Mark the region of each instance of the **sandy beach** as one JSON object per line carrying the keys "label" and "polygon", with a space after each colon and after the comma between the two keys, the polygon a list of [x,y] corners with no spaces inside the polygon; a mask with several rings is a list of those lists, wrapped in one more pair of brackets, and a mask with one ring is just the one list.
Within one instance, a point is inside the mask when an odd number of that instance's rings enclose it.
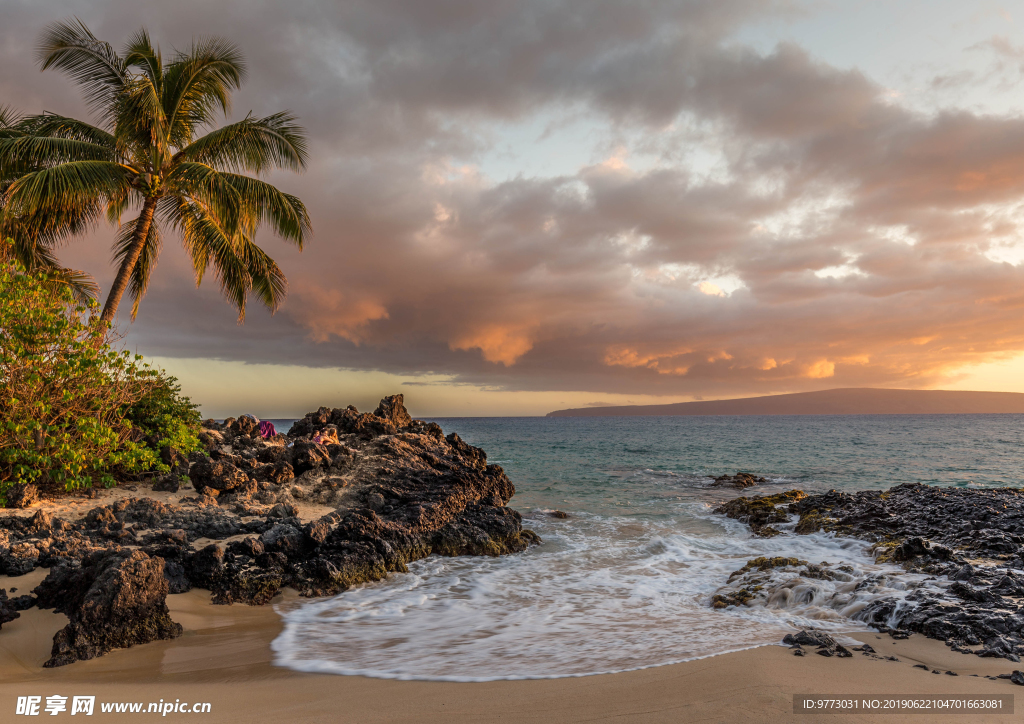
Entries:
{"label": "sandy beach", "polygon": [[[852,659],[824,658],[809,651],[801,658],[782,646],[770,646],[672,665],[622,673],[564,679],[462,683],[386,680],[300,673],[273,666],[270,643],[281,630],[280,615],[271,607],[213,606],[206,591],[195,590],[167,598],[172,617],[186,628],[182,638],[114,651],[103,657],[55,669],[42,669],[53,634],[67,621],[64,616],[32,608],[4,627],[0,639],[0,703],[5,719],[14,712],[17,696],[95,695],[97,702],[210,702],[210,714],[167,714],[167,720],[200,718],[208,722],[585,722],[608,721],[641,722],[902,721],[906,714],[793,714],[793,694],[838,697],[933,696],[980,696],[1015,694],[1018,687],[1005,680],[994,681],[980,677],[1008,673],[1014,666],[1007,661],[954,653],[941,643],[916,636],[900,641],[873,634],[859,637],[885,656],[895,656],[899,661],[880,660],[856,653]],[[45,573],[39,569],[26,576],[0,579],[0,587],[29,590]],[[1010,715],[937,715],[955,721],[1007,721]],[[150,718],[141,715],[101,713],[97,704],[95,721],[126,721]],[[288,607],[297,597],[287,591],[274,605]],[[931,669],[956,671],[958,677],[931,673]]]}

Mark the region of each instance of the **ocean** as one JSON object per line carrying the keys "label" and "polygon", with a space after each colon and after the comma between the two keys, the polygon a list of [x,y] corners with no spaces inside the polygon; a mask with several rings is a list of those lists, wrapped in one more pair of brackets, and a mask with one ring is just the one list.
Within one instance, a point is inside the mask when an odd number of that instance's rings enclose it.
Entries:
{"label": "ocean", "polygon": [[[788,631],[809,626],[844,635],[867,629],[856,616],[872,600],[939,584],[894,566],[875,563],[866,543],[829,534],[794,535],[789,525],[774,539],[753,538],[746,526],[711,512],[716,505],[739,494],[886,488],[907,482],[976,487],[1020,486],[1024,476],[1024,415],[770,416],[560,418],[453,418],[432,420],[487,452],[489,461],[502,465],[518,490],[510,503],[544,542],[520,554],[499,558],[430,558],[410,564],[408,573],[353,589],[333,598],[278,605],[285,629],[274,642],[275,664],[300,670],[387,678],[465,681],[581,676],[657,666],[779,642]],[[783,556],[849,566],[849,581],[786,581],[788,594],[765,605],[711,609],[710,599],[734,571],[758,556]],[[740,471],[764,476],[769,482],[743,492],[709,486],[715,476]],[[556,510],[569,514],[563,519],[549,515]]]}

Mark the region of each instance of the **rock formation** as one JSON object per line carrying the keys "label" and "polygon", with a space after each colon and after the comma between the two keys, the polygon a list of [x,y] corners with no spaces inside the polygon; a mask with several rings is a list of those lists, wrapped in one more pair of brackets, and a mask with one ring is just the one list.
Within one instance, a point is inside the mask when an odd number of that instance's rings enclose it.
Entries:
{"label": "rock formation", "polygon": [[131,551],[121,548],[92,553],[80,562],[70,561],[52,568],[46,578],[35,590],[38,606],[66,614],[71,621],[55,635],[51,656],[44,666],[49,668],[94,658],[116,648],[124,648],[160,639],[174,638],[182,634],[182,626],[171,621],[166,601],[168,582],[164,574],[164,561],[138,550]]}
{"label": "rock formation", "polygon": [[[870,603],[857,617],[898,639],[915,632],[943,641],[955,651],[1019,661],[1024,652],[1024,609],[1018,605],[1024,594],[1024,546],[1024,489],[1011,488],[987,489],[942,488],[919,484],[904,484],[885,491],[873,490],[844,493],[835,490],[813,496],[797,491],[762,497],[738,498],[719,507],[715,511],[746,522],[757,535],[779,534],[771,524],[795,522],[794,533],[804,535],[822,531],[859,538],[873,543],[877,561],[896,563],[910,571],[928,574],[935,586],[917,588],[904,598],[883,598]],[[738,575],[743,585],[730,587],[711,602],[718,607],[746,604],[762,595],[750,571],[758,571],[753,561],[730,578],[731,584]],[[805,578],[844,577],[843,567],[809,566],[803,561],[794,562],[794,574]]]}
{"label": "rock formation", "polygon": [[[209,455],[194,454],[185,478],[183,458],[172,450],[167,457],[179,470],[154,482],[154,489],[172,490],[177,482],[195,487],[195,495],[182,497],[178,504],[165,504],[147,497],[129,498],[95,508],[74,524],[41,510],[31,517],[0,516],[0,572],[19,576],[41,565],[51,571],[35,592],[39,606],[67,613],[71,622],[56,636],[49,667],[104,654],[111,649],[179,635],[181,629],[168,618],[165,597],[195,587],[211,590],[214,603],[266,604],[286,585],[307,596],[333,595],[359,583],[380,579],[427,555],[501,555],[521,551],[540,538],[522,527],[520,514],[506,506],[516,490],[500,466],[487,463],[485,451],[465,443],[455,432],[445,436],[438,425],[411,419],[399,394],[383,399],[374,413],[360,413],[354,407],[317,410],[306,415],[287,432],[264,440],[250,417],[207,422],[201,437]],[[301,521],[296,507],[313,504],[328,512],[315,520]],[[196,547],[198,538],[232,542]]]}

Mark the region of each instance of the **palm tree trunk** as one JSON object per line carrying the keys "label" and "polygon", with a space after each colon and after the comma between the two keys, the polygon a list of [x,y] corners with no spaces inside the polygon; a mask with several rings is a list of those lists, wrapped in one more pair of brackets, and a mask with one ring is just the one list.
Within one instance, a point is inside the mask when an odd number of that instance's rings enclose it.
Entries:
{"label": "palm tree trunk", "polygon": [[147,197],[138,220],[131,245],[119,269],[113,284],[109,292],[102,312],[101,320],[112,324],[122,297],[128,286],[131,275],[138,261],[146,241],[153,219],[158,200],[156,197]]}

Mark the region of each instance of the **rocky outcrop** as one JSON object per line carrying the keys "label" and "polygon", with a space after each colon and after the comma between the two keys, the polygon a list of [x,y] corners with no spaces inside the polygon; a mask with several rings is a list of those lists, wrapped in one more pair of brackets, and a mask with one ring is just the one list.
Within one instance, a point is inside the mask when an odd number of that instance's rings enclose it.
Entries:
{"label": "rocky outcrop", "polygon": [[806,496],[802,491],[789,491],[773,495],[737,498],[717,507],[714,511],[748,524],[753,532],[760,537],[771,537],[781,532],[771,525],[789,521],[790,515],[784,505],[798,500]]}
{"label": "rocky outcrop", "polygon": [[835,639],[824,632],[802,630],[795,634],[787,634],[783,639],[783,644],[788,645],[796,649],[800,649],[804,646],[815,646],[817,649],[816,653],[826,657],[836,656],[842,658],[852,657],[852,653],[847,649],[838,643]]}
{"label": "rocky outcrop", "polygon": [[767,482],[765,478],[748,473],[739,472],[734,475],[722,475],[715,478],[711,484],[713,487],[730,487],[739,489],[743,489]]}
{"label": "rocky outcrop", "polygon": [[43,666],[50,668],[97,657],[115,648],[124,648],[160,639],[174,638],[182,634],[182,626],[171,621],[166,603],[168,584],[164,574],[164,561],[138,550],[129,552],[122,549],[105,551],[88,556],[80,562],[70,562],[54,567],[36,590],[39,608],[51,608],[68,616],[70,622],[55,635],[51,657]]}
{"label": "rocky outcrop", "polygon": [[[904,484],[885,491],[873,490],[846,493],[835,491],[814,495],[796,491],[760,498],[740,498],[720,506],[716,511],[748,523],[756,534],[763,535],[769,524],[795,523],[793,532],[806,535],[821,531],[859,538],[873,543],[877,561],[897,564],[911,571],[930,575],[931,586],[918,585],[907,596],[881,598],[870,603],[858,615],[859,619],[899,639],[913,632],[944,641],[955,651],[1018,661],[1024,654],[1024,611],[1018,604],[1024,596],[1024,546],[1024,490],[1015,488],[988,489],[941,488],[919,484]],[[730,577],[740,577],[740,584],[723,587],[712,602],[714,606],[747,605],[764,595],[747,567]],[[842,569],[808,566],[802,562],[792,573],[803,578],[816,577],[812,567],[838,578],[846,576]]]}
{"label": "rocky outcrop", "polygon": [[[296,422],[288,434],[263,439],[251,417],[230,418],[223,423],[206,421],[203,437],[209,455],[194,455],[186,478],[175,471],[155,480],[154,489],[193,485],[196,494],[183,496],[177,504],[165,504],[148,497],[128,498],[96,507],[74,524],[39,510],[33,517],[0,516],[0,569],[9,575],[22,575],[42,565],[51,572],[35,592],[41,607],[67,612],[72,622],[58,634],[49,666],[96,656],[115,648],[176,635],[163,603],[165,595],[196,587],[211,590],[214,603],[266,604],[286,585],[307,596],[333,595],[359,583],[381,579],[428,555],[501,555],[521,551],[540,540],[523,526],[519,513],[506,506],[516,490],[500,466],[488,464],[486,453],[452,433],[445,437],[439,425],[411,419],[398,394],[384,399],[373,413],[360,413],[354,408],[321,408]],[[314,520],[300,519],[297,505],[319,505],[324,514]],[[168,457],[180,467],[181,458]]]}

